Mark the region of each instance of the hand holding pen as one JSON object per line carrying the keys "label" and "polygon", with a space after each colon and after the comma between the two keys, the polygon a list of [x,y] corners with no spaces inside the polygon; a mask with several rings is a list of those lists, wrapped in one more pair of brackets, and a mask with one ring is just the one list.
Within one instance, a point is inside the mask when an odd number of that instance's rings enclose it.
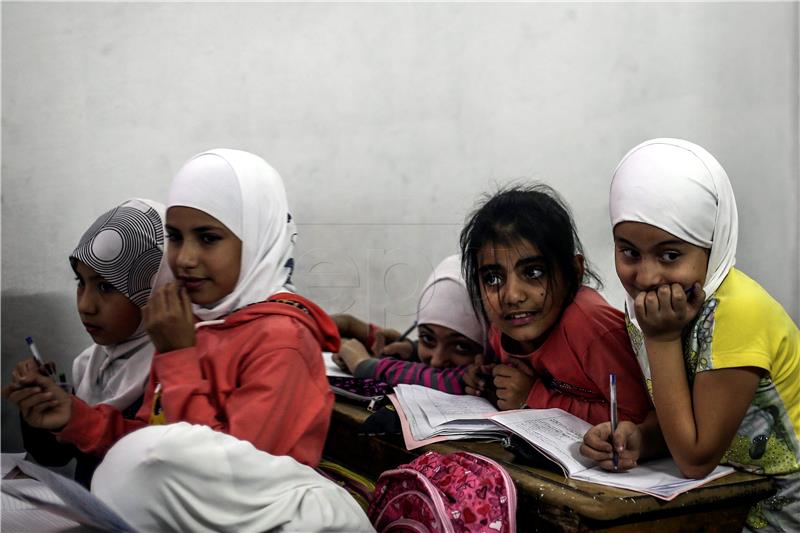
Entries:
{"label": "hand holding pen", "polygon": [[610,416],[611,432],[610,439],[612,446],[612,458],[613,470],[616,471],[619,469],[619,453],[616,446],[614,444],[614,436],[618,427],[618,412],[617,391],[616,374],[612,373],[609,376],[610,398]]}
{"label": "hand holding pen", "polygon": [[410,333],[416,328],[417,322],[415,321],[402,333],[394,339],[386,338],[383,342],[390,341],[390,344],[380,347],[376,339],[376,346],[373,347],[373,352],[382,357],[390,356],[405,360],[411,360],[415,359],[416,353],[416,346],[412,340],[407,338]]}
{"label": "hand holding pen", "polygon": [[[56,368],[54,362],[45,362],[31,336],[25,338],[32,355],[39,373],[50,378],[54,381],[56,381]],[[69,386],[66,381],[66,377],[64,373],[58,374],[58,385],[69,393]],[[26,364],[24,360],[22,364]]]}

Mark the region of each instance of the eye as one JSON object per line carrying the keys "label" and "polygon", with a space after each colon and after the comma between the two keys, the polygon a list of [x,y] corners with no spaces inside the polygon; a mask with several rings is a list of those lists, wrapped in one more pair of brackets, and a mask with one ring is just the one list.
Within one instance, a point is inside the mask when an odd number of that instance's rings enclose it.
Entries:
{"label": "eye", "polygon": [[83,288],[85,284],[82,278],[78,276],[77,276],[74,278],[77,283],[78,288]]}
{"label": "eye", "polygon": [[482,284],[487,287],[497,287],[503,284],[503,278],[499,273],[490,271],[482,273],[481,280]]}
{"label": "eye", "polygon": [[204,233],[199,236],[201,242],[208,245],[213,244],[222,239],[222,237],[216,234],[212,233]]}
{"label": "eye", "polygon": [[180,241],[181,239],[181,235],[179,232],[167,230],[166,237],[167,241],[174,242]]}
{"label": "eye", "polygon": [[113,285],[106,281],[102,281],[98,283],[98,290],[102,293],[110,293],[117,292],[117,290]]}
{"label": "eye", "polygon": [[673,262],[679,259],[682,254],[676,251],[666,251],[661,253],[661,260],[669,263]]}
{"label": "eye", "polygon": [[630,259],[634,259],[638,258],[640,254],[639,253],[638,251],[631,248],[630,248],[623,247],[618,250],[621,254]]}
{"label": "eye", "polygon": [[420,333],[418,338],[421,343],[428,347],[434,347],[436,344],[436,338],[432,335],[428,333]]}
{"label": "eye", "polygon": [[455,351],[460,355],[471,355],[475,353],[475,349],[471,344],[464,342],[457,342],[454,347]]}
{"label": "eye", "polygon": [[534,280],[539,279],[544,276],[545,272],[544,268],[541,266],[531,265],[525,267],[523,273],[526,279]]}

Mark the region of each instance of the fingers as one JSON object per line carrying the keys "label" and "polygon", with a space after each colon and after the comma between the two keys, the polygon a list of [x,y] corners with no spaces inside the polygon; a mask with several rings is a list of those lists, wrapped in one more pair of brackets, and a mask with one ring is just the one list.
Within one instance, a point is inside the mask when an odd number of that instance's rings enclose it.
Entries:
{"label": "fingers", "polygon": [[190,321],[194,322],[194,316],[192,308],[192,303],[187,291],[183,285],[180,285],[178,292],[179,303],[181,308],[184,319]]}
{"label": "fingers", "polygon": [[535,376],[532,368],[525,362],[520,360],[514,359],[509,359],[508,365],[512,367],[519,372],[531,377]]}
{"label": "fingers", "polygon": [[339,353],[333,353],[332,355],[332,359],[335,364],[341,369],[345,371],[348,371],[347,366],[344,360]]}
{"label": "fingers", "polygon": [[404,360],[411,360],[414,350],[413,341],[407,339],[402,341],[394,342],[384,347],[382,351],[378,352],[381,357],[395,357]]}

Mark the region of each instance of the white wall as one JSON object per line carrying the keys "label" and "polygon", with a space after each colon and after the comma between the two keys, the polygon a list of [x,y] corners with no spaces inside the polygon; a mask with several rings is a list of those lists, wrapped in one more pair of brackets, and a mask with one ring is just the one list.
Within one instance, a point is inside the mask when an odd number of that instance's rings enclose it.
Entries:
{"label": "white wall", "polygon": [[[25,356],[24,336],[33,334],[44,353],[64,366],[88,341],[73,309],[73,283],[66,258],[83,230],[100,213],[131,195],[163,199],[172,175],[189,156],[206,148],[235,147],[259,153],[282,173],[301,231],[298,247],[297,285],[332,312],[345,310],[400,328],[409,323],[417,288],[437,261],[456,250],[458,230],[479,195],[513,179],[541,178],[552,185],[572,204],[588,254],[604,276],[608,300],[621,306],[622,290],[614,275],[606,193],[611,171],[626,150],[647,137],[672,136],[691,139],[715,153],[731,177],[740,208],[739,266],[760,282],[785,306],[796,321],[800,318],[798,141],[798,3],[592,4],[354,4],[2,3],[2,383],[16,360]],[[15,413],[3,404],[3,450],[16,447]]]}

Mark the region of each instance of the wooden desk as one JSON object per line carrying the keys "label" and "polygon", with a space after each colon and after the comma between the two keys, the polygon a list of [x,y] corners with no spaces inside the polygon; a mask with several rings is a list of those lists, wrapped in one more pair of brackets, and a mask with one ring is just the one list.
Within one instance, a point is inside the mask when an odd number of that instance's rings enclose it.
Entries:
{"label": "wooden desk", "polygon": [[567,479],[557,469],[537,468],[513,463],[513,455],[496,443],[481,443],[465,441],[446,441],[412,451],[406,450],[401,436],[367,437],[357,435],[358,427],[371,413],[359,406],[338,401],[335,406],[324,455],[376,480],[382,471],[410,461],[424,451],[435,450],[445,454],[460,450],[473,451],[495,459],[505,467],[515,482],[518,494],[518,531],[558,531],[581,532],[585,531],[646,532],[689,531],[718,532],[740,531],[751,505],[775,491],[769,478],[737,472],[681,495],[669,502],[635,492]]}

